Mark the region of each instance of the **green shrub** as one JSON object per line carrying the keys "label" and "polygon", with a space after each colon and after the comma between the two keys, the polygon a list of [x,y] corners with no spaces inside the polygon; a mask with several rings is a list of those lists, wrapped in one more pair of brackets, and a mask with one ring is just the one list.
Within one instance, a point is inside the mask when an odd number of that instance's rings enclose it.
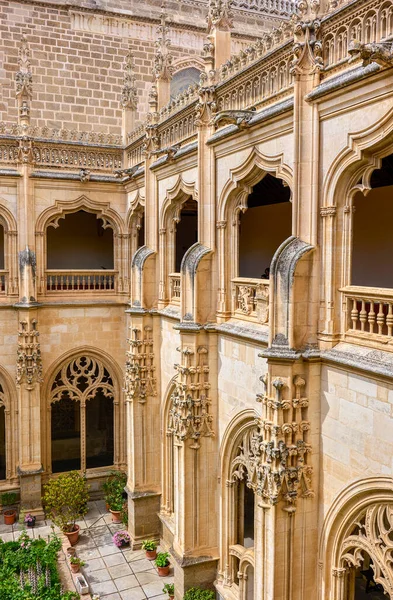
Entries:
{"label": "green shrub", "polygon": [[1,503],[3,507],[6,506],[10,506],[14,504],[15,504],[17,498],[17,494],[13,492],[6,492],[2,494],[1,495]]}
{"label": "green shrub", "polygon": [[164,567],[168,566],[170,562],[169,559],[170,556],[168,552],[159,552],[155,560],[155,563],[157,567]]}
{"label": "green shrub", "polygon": [[71,532],[75,530],[75,522],[87,513],[87,503],[89,499],[88,488],[86,484],[86,479],[80,475],[76,470],[72,472],[61,474],[55,479],[50,480],[44,487],[43,503],[47,516],[64,532]]}
{"label": "green shrub", "polygon": [[215,600],[215,594],[213,591],[209,590],[205,590],[200,588],[193,587],[188,590],[187,591],[184,596],[184,600]]}
{"label": "green shrub", "polygon": [[144,540],[142,543],[142,549],[144,549],[146,551],[152,551],[156,550],[157,546],[157,543],[153,540]]}
{"label": "green shrub", "polygon": [[112,471],[103,485],[104,495],[106,503],[108,504],[111,510],[116,511],[122,511],[124,506],[124,501],[123,497],[124,489],[126,485],[127,481],[127,475],[120,471]]}
{"label": "green shrub", "polygon": [[170,596],[173,596],[174,594],[174,585],[173,583],[165,584],[162,591]]}

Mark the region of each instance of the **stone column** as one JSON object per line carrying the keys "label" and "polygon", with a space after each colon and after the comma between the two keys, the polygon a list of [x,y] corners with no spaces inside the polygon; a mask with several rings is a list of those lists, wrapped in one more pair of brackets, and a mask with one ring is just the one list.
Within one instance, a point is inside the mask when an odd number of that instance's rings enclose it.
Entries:
{"label": "stone column", "polygon": [[127,312],[130,316],[130,327],[129,350],[127,354],[125,383],[127,419],[127,442],[128,480],[127,484],[129,517],[129,529],[133,549],[140,548],[143,540],[148,538],[159,539],[160,481],[160,409],[155,372],[156,368],[156,348],[159,348],[159,331],[155,332],[153,318],[148,312],[141,309],[130,308]]}
{"label": "stone column", "polygon": [[174,517],[175,529],[173,546],[170,550],[174,561],[175,591],[177,600],[182,598],[186,590],[193,586],[204,587],[211,587],[216,575],[218,556],[217,540],[218,536],[217,527],[218,523],[216,511],[217,499],[214,491],[217,486],[217,459],[218,445],[214,431],[217,417],[216,396],[216,337],[214,333],[208,333],[195,326],[188,326],[184,323],[178,326],[181,335],[180,362],[176,367],[177,375],[169,416],[168,430],[174,437],[174,478],[175,496]]}

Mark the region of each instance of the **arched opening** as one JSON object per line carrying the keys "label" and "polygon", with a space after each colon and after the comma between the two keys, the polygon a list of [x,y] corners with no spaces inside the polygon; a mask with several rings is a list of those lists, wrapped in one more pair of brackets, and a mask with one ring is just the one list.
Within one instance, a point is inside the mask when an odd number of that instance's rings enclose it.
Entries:
{"label": "arched opening", "polygon": [[254,545],[254,531],[255,499],[253,490],[246,485],[245,481],[240,480],[237,484],[238,508],[237,535],[237,543],[247,548],[252,548]]}
{"label": "arched opening", "polygon": [[363,562],[361,566],[351,568],[348,577],[348,600],[364,600],[368,599],[377,600],[386,600],[387,597],[384,593],[383,586],[375,581],[375,575],[373,562],[369,555],[365,551]]}
{"label": "arched opening", "polygon": [[[0,404],[0,480],[6,479],[6,424],[5,407]],[[1,385],[0,388],[1,391]]]}
{"label": "arched opening", "polygon": [[246,583],[246,587],[244,596],[245,600],[254,600],[254,569],[253,565],[249,565],[245,571]]}
{"label": "arched opening", "polygon": [[239,222],[239,251],[238,276],[245,278],[268,278],[270,264],[275,252],[282,242],[291,235],[292,221],[292,206],[290,202],[290,188],[281,180],[267,173],[262,180],[254,186],[247,202],[248,207],[245,213],[240,215]]}
{"label": "arched opening", "polygon": [[0,292],[6,292],[6,273],[2,273],[5,269],[5,234],[4,227],[0,222]]}
{"label": "arched opening", "polygon": [[179,220],[176,226],[175,249],[175,270],[178,274],[180,271],[181,263],[184,256],[187,251],[192,245],[198,241],[198,207],[197,202],[190,197],[182,206],[179,216]]}
{"label": "arched opening", "polygon": [[393,288],[393,269],[389,259],[393,254],[393,238],[391,228],[393,220],[393,204],[391,200],[393,192],[393,154],[382,159],[382,164],[380,169],[374,171],[371,176],[370,183],[371,189],[366,196],[359,192],[354,199],[352,255],[352,264],[351,281],[352,285],[385,288]]}
{"label": "arched opening", "polygon": [[51,442],[52,472],[56,473],[75,469],[84,471],[91,468],[114,466],[114,388],[112,378],[105,366],[97,359],[87,356],[80,356],[62,367],[58,372],[51,386]]}
{"label": "arched opening", "polygon": [[66,214],[64,218],[60,219],[56,228],[48,226],[46,239],[47,247],[47,291],[51,292],[60,291],[80,291],[85,290],[106,291],[115,289],[114,258],[114,233],[112,228],[95,214],[82,210],[72,213]]}
{"label": "arched opening", "polygon": [[137,249],[145,245],[145,218],[144,213],[143,213],[140,219],[139,228],[138,226],[137,245]]}
{"label": "arched opening", "polygon": [[173,99],[179,94],[187,90],[188,87],[199,83],[201,71],[195,67],[189,67],[182,69],[174,74],[171,80],[170,87],[170,91],[171,99]]}

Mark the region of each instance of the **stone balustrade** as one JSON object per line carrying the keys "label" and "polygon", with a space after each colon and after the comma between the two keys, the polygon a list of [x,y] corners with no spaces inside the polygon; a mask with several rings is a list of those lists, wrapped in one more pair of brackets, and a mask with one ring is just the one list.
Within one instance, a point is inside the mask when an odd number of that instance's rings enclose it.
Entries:
{"label": "stone balustrade", "polygon": [[169,286],[170,302],[174,304],[180,304],[181,294],[181,277],[180,273],[171,273],[169,276]]}
{"label": "stone balustrade", "polygon": [[364,287],[350,286],[341,291],[345,299],[346,311],[345,338],[366,339],[368,343],[372,340],[386,344],[393,342],[393,291],[386,289],[373,289]]}
{"label": "stone balustrade", "polygon": [[261,324],[268,324],[269,318],[269,280],[265,280],[250,278],[239,278],[232,279],[232,291],[233,305],[232,312],[234,317],[252,321]]}
{"label": "stone balustrade", "polygon": [[117,276],[117,272],[113,270],[47,270],[45,273],[45,281],[40,283],[40,294],[64,293],[73,292],[71,293],[86,292],[116,293]]}

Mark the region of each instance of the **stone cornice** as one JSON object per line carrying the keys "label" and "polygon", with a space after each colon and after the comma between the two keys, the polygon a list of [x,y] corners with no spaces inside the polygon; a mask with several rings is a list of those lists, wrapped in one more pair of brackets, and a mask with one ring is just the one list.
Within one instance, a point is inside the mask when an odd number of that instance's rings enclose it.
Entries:
{"label": "stone cornice", "polygon": [[352,84],[356,83],[381,71],[381,67],[375,63],[371,63],[365,67],[361,66],[346,72],[340,74],[322,83],[313,90],[306,96],[306,100],[312,102],[320,99],[329,94],[337,91]]}

